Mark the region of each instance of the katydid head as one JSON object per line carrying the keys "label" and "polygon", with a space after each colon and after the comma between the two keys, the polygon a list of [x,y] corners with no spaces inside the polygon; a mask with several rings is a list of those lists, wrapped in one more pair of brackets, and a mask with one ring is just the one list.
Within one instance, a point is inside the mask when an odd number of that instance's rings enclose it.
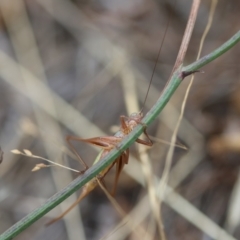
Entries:
{"label": "katydid head", "polygon": [[136,112],[131,114],[129,117],[130,119],[135,121],[139,123],[142,119],[143,118],[143,114],[141,110],[140,112]]}
{"label": "katydid head", "polygon": [[140,112],[137,112],[133,113],[129,116],[127,121],[128,129],[129,132],[139,124],[140,124],[143,118],[143,114],[140,110]]}

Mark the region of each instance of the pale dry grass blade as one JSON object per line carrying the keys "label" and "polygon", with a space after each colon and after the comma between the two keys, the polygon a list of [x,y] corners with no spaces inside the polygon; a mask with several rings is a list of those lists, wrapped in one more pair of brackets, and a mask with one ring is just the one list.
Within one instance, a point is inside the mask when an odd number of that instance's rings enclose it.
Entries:
{"label": "pale dry grass blade", "polygon": [[[175,203],[171,203],[171,198],[169,202],[170,206],[172,204],[174,208],[177,204],[177,211],[181,210],[181,204],[187,208],[184,207],[185,211],[181,212],[180,214],[184,216],[185,214],[187,219],[207,234],[216,238],[218,237],[222,230],[215,223],[215,225],[207,218],[202,218],[201,215],[192,205],[187,205],[190,203],[185,204],[187,202],[183,199],[180,198],[182,197],[178,195],[178,197],[174,198],[174,202]],[[186,177],[201,159],[202,157],[202,152],[201,150],[203,146],[200,144],[196,147],[194,143],[194,146],[190,151],[188,154],[186,154],[182,161],[178,162],[182,164],[177,166],[175,166],[175,170],[174,171],[172,170],[169,177],[170,177],[170,184],[175,187],[176,186]],[[189,143],[193,143],[193,142],[198,140],[198,136],[202,140],[202,136],[195,130],[197,129],[193,129],[188,131],[192,134],[188,134],[186,137],[186,140],[187,138]],[[0,69],[1,72],[5,72],[5,76],[10,76],[11,74],[15,77],[14,81],[12,81],[12,85],[18,85],[19,78],[20,74],[8,73],[6,73],[4,69]],[[82,136],[81,134],[81,130],[85,131],[85,126],[84,124],[84,129],[79,129],[79,122],[80,124],[79,117],[74,124],[76,124],[76,126],[75,127],[69,126],[70,129],[76,129],[76,134]],[[143,211],[138,210],[138,215],[141,211],[141,216],[139,215],[134,219],[141,221],[138,218],[144,219],[150,212],[150,208],[146,209],[148,208],[144,209],[144,213],[145,215],[143,217]],[[50,113],[58,119],[58,115],[60,115],[60,120],[66,124],[67,124],[66,118],[65,116],[61,116],[60,109],[58,113]],[[74,115],[71,116],[75,116],[78,117],[80,113],[74,113],[75,109],[71,108],[70,110],[66,108],[63,108],[63,110],[66,110],[68,114],[69,112]],[[17,68],[11,68],[12,66],[10,63],[10,71],[7,64],[3,66],[7,68],[10,72],[12,70],[16,72],[18,71]],[[232,237],[224,232],[222,233],[226,235],[224,239],[234,239]],[[139,174],[135,172],[137,168],[133,167],[133,168],[129,170],[134,174],[136,175]],[[59,18],[60,18],[64,15],[65,19],[67,23],[70,19],[65,15],[59,14]],[[191,208],[193,207],[193,211],[191,216],[191,214],[187,215],[186,216],[186,211],[190,208],[189,212],[191,212]],[[111,73],[114,68],[114,66],[110,66],[108,71],[107,69],[107,72]],[[77,22],[73,22],[71,26],[75,28],[75,24],[82,24],[81,20],[80,23],[76,21]],[[29,94],[23,92],[27,89],[20,89],[20,84],[18,89],[24,94],[27,95]],[[127,227],[128,229],[124,232],[126,237],[131,230]],[[96,133],[96,136],[99,136],[105,134],[100,131]],[[76,35],[77,38],[79,38],[79,34],[78,34],[74,31],[71,32]],[[176,176],[176,173],[179,173],[179,177],[178,175],[175,179],[172,179],[172,176]],[[62,13],[64,13],[64,4],[59,7],[63,9]],[[8,61],[10,59],[5,57],[1,58],[3,61],[3,58]],[[135,166],[134,163],[130,163],[130,167],[132,166]],[[201,221],[205,223],[204,226],[201,226]],[[118,229],[116,233],[121,232],[121,228],[119,229]],[[89,133],[86,133],[85,137],[89,137]],[[86,128],[90,126],[95,126],[90,124],[86,126]],[[79,13],[77,9],[73,10],[77,13]],[[138,79],[138,85],[142,86]],[[143,181],[143,178],[142,175],[140,181],[144,182]],[[38,102],[37,98],[33,97],[34,98],[36,102]],[[180,127],[180,133],[181,135],[181,130],[184,127]],[[67,106],[65,102],[63,101],[64,106]],[[169,125],[173,126],[175,123],[171,124],[170,122]],[[52,5],[52,12],[54,12],[54,9]],[[43,107],[45,106],[40,104],[42,103],[37,103],[39,104]],[[181,124],[184,125],[184,119]],[[48,1],[44,1],[45,3],[49,3]],[[145,93],[143,89],[143,97]],[[148,200],[147,202],[147,206],[149,206]],[[57,11],[55,11],[56,16],[57,15]],[[137,109],[132,110],[136,112]],[[69,118],[69,122],[71,122],[71,119]],[[182,131],[184,135],[184,130],[182,130]],[[91,134],[95,134],[92,131]],[[112,76],[109,76],[109,80],[110,78]],[[141,172],[141,169],[138,171]],[[57,99],[56,101],[59,103]],[[62,103],[60,99],[60,103]],[[123,226],[124,230],[125,226]],[[123,63],[126,64],[127,66],[127,63]],[[80,134],[77,133],[78,131]],[[43,89],[39,88],[41,89],[39,91]],[[132,159],[129,160],[132,161]],[[46,108],[47,110],[47,105]],[[66,113],[65,111],[64,114]],[[194,218],[193,220],[191,219]],[[113,238],[116,239],[118,238]]]}
{"label": "pale dry grass blade", "polygon": [[[173,155],[174,151],[174,147],[170,146],[166,159],[166,163],[164,167],[163,174],[161,181],[162,180],[159,184],[159,193],[163,196],[165,191],[167,181],[168,181]],[[171,144],[175,144],[177,135],[180,124],[183,117],[184,112],[186,103],[189,93],[190,90],[193,83],[194,76],[192,76],[189,84],[186,91],[181,108],[180,116],[179,117],[175,128],[171,139]],[[212,2],[211,9],[209,15],[208,22],[200,42],[199,51],[198,50],[197,60],[199,59],[206,36],[212,24],[212,21],[214,14],[217,2],[218,1],[214,0]],[[196,0],[196,4],[200,5],[199,1],[198,4]],[[163,198],[165,198],[164,197],[160,197]]]}
{"label": "pale dry grass blade", "polygon": [[[218,1],[216,0],[212,0],[211,2],[211,6],[209,15],[208,22],[205,29],[201,39],[198,53],[197,58],[198,59],[199,59],[201,54],[204,42],[212,24],[213,18],[217,4]],[[182,107],[182,113],[184,110],[187,98],[189,94],[190,89],[193,83],[194,78],[194,74],[191,78],[190,82],[186,91],[186,95],[185,95]],[[172,173],[172,176],[175,176],[177,174],[176,172],[181,170],[181,168],[184,172],[184,164],[186,167],[186,160],[185,162],[184,160],[182,165],[182,162],[179,168],[179,165],[174,168]],[[175,179],[175,184],[173,181],[172,185],[175,187],[177,187],[176,181]],[[180,122],[182,118],[182,117],[180,114],[179,121]],[[200,149],[199,153],[200,153],[200,156],[202,155],[200,152],[201,152],[201,146],[200,144]],[[194,165],[194,167],[196,162],[195,161],[194,164],[192,164],[189,166]],[[198,160],[201,160],[201,157],[200,158],[198,156]],[[191,159],[191,155],[190,158],[188,159]],[[192,168],[187,168],[189,169],[193,168],[191,167]],[[187,161],[187,162],[191,162],[189,161]],[[199,147],[198,145],[197,147]],[[198,161],[197,162],[198,164]]]}
{"label": "pale dry grass blade", "polygon": [[[174,66],[173,71],[179,67],[182,63],[185,56],[193,29],[193,28],[195,24],[197,14],[200,3],[200,1],[196,0],[197,1],[193,1],[188,23],[185,31],[181,45],[176,62]],[[167,153],[165,164],[163,171],[162,177],[162,181],[159,183],[158,192],[164,196],[165,189],[165,185],[168,181],[170,169],[171,167],[174,150],[174,148],[173,144],[175,144],[177,136],[177,133],[180,125],[184,110],[186,101],[186,96],[181,107],[181,112],[178,120],[175,127],[171,140],[171,145]]]}
{"label": "pale dry grass blade", "polygon": [[[44,73],[44,67],[42,63],[32,27],[27,14],[25,3],[21,0],[19,0],[13,5],[8,1],[2,1],[1,6],[4,20],[8,29],[10,38],[15,52],[20,65],[22,65],[29,69],[40,79],[47,85],[47,79]],[[45,140],[41,130],[44,129],[45,132],[49,132],[54,138],[59,140],[62,144],[64,142],[60,127],[57,122],[47,116],[34,105],[33,104],[33,109],[38,127],[40,131],[39,132],[46,150],[50,159],[54,159],[58,162],[61,158],[61,153],[52,148]],[[53,169],[52,174],[57,191],[58,191],[69,182],[72,181],[71,173],[67,171],[63,172],[55,171]],[[75,220],[79,221],[79,228],[74,228],[70,221],[66,221],[66,229],[68,233],[69,239],[74,239],[74,234],[81,236],[82,239],[85,239],[81,218],[79,214],[76,214]],[[20,70],[23,81],[23,88],[27,91],[31,91],[31,80],[26,72]],[[47,95],[48,104],[51,111],[55,112],[55,107],[51,95]],[[15,8],[14,9],[15,16],[10,18],[7,10],[10,6]],[[74,194],[71,198],[74,200]],[[40,168],[38,166],[35,170]]]}
{"label": "pale dry grass blade", "polygon": [[[198,153],[197,158],[195,158],[195,161],[191,161],[196,153],[194,152],[190,155],[185,157],[182,161],[173,168],[170,173],[173,178],[172,179],[171,186],[175,188],[177,187],[180,181],[184,178],[182,177],[187,175],[191,172],[189,170],[193,169],[201,160],[203,156],[202,154],[203,148],[202,144],[200,143],[204,141],[199,142],[199,138],[197,138],[195,142],[196,142],[195,146]],[[211,7],[209,15],[208,22],[202,36],[200,43],[197,59],[199,59],[201,54],[204,42],[212,24],[213,18],[218,0],[212,0],[211,3]],[[191,78],[190,82],[186,91],[182,106],[182,114],[180,114],[179,121],[178,119],[180,125],[180,121],[182,122],[183,117],[183,113],[188,95],[194,79],[194,74]],[[180,173],[180,178],[179,175],[179,171]]]}
{"label": "pale dry grass blade", "polygon": [[[145,236],[149,238],[148,234],[142,226],[140,223],[137,227],[134,223],[136,220],[132,218],[131,219],[131,215],[125,213],[121,207],[117,202],[110,194],[100,181],[97,179],[99,185],[106,195],[111,203],[114,207],[123,220],[121,221],[125,223],[123,224],[130,230],[127,232],[131,232],[133,236],[132,235],[133,239],[138,239],[142,237],[143,236]],[[108,237],[111,237],[112,239],[112,232],[109,232],[107,235],[100,239],[108,239]],[[121,239],[124,239],[122,237],[121,235]],[[117,225],[120,226],[122,225]]]}
{"label": "pale dry grass blade", "polygon": [[[214,239],[227,240],[237,240],[224,230],[184,198],[170,187],[166,185],[166,192],[165,199],[161,199],[163,201],[170,207],[184,218],[186,219],[210,237]],[[147,195],[141,199],[135,207],[129,214],[131,219],[135,219],[133,226],[136,226],[142,222],[148,215],[151,211],[149,201],[149,196]],[[110,239],[124,239],[129,233],[129,227],[125,226],[127,220],[123,219],[109,235]],[[139,162],[135,159],[131,157],[129,165],[125,168],[125,172],[135,179],[138,183],[144,186],[143,177],[141,171],[137,171],[139,175],[133,175],[134,169],[140,169]],[[156,186],[160,179],[156,177],[154,177]],[[158,198],[162,197],[158,193]]]}
{"label": "pale dry grass blade", "polygon": [[[163,227],[162,222],[160,218],[159,211],[160,211],[157,198],[156,197],[156,190],[153,183],[152,178],[152,174],[153,174],[150,162],[150,160],[146,151],[146,147],[142,145],[139,145],[138,148],[141,153],[140,155],[140,159],[142,163],[142,170],[144,174],[146,179],[148,192],[152,211],[152,215],[153,215],[158,225],[159,236],[162,240],[166,239],[165,235],[163,231]],[[140,109],[139,107],[136,88],[136,80],[134,75],[131,69],[126,67],[125,67],[121,74],[122,78],[122,83],[124,91],[124,99],[128,114],[129,115],[134,112],[138,111]],[[150,235],[154,236],[154,232],[150,232]],[[155,229],[155,227],[151,227],[148,229]],[[152,237],[148,240],[153,239],[153,237]]]}
{"label": "pale dry grass blade", "polygon": [[[169,180],[169,184],[174,188],[181,184],[181,183],[192,171],[199,163],[203,159],[204,155],[203,156],[204,148],[204,143],[203,145],[204,140],[202,135],[188,120],[183,117],[179,130],[178,135],[186,144],[190,147],[185,155],[181,157],[171,170]],[[170,101],[160,114],[159,118],[164,124],[166,126],[172,131],[176,125],[176,120],[179,115],[179,111]],[[138,72],[136,72],[139,84],[137,85],[139,93],[139,98],[143,103],[145,90],[147,87],[147,83],[143,80],[143,76]],[[146,105],[149,109],[153,105],[155,100],[159,97],[160,93],[153,85],[151,88],[151,93],[147,102],[146,101]],[[185,133],[187,129],[188,134]]]}
{"label": "pale dry grass blade", "polygon": [[[65,126],[70,130],[80,136],[85,138],[89,137],[89,133],[88,129],[91,128],[93,134],[100,135],[104,134],[99,128],[92,124],[82,115],[69,104],[61,98],[37,78],[28,70],[14,61],[12,58],[7,55],[2,51],[0,51],[0,63],[3,67],[0,72],[4,80],[17,90],[22,94],[27,97],[36,104],[43,110],[57,121],[61,122]],[[19,67],[30,80],[31,78],[30,87],[31,87],[30,91],[26,91],[22,86],[21,80],[19,72]],[[54,104],[56,108],[56,112],[52,110],[46,100],[48,98],[42,98],[43,95],[52,97]],[[78,128],[82,125],[87,126],[84,128]],[[70,121],[75,118],[74,122]],[[73,122],[70,126],[69,122]],[[4,67],[7,66],[7,68]]]}
{"label": "pale dry grass blade", "polygon": [[[186,219],[213,239],[230,240],[237,240],[224,230],[208,217],[205,215],[193,205],[176,192],[170,187],[166,184],[166,193],[165,198],[161,200],[165,203],[184,218]],[[135,159],[131,157],[129,165],[125,168],[125,172],[135,179],[138,183],[143,186],[147,185],[143,181],[143,177],[140,170],[137,175],[133,176],[132,172],[139,167],[139,162]],[[147,195],[141,199],[135,209],[128,214],[132,214],[132,212],[140,212],[138,209],[144,210],[142,214],[138,216],[139,218],[139,222],[143,221],[144,218],[148,215],[151,210],[149,206],[148,201],[149,196]],[[155,185],[161,181],[157,176],[154,176]],[[126,227],[122,226],[120,231],[126,232],[122,228]],[[158,192],[158,198],[160,199],[161,195]]]}
{"label": "pale dry grass blade", "polygon": [[240,172],[238,175],[238,178],[235,184],[231,194],[230,199],[228,206],[227,215],[225,223],[225,228],[229,233],[234,234],[234,233],[239,225],[240,225],[240,187]]}
{"label": "pale dry grass blade", "polygon": [[[5,80],[13,86],[19,91],[26,96],[30,98],[33,102],[39,106],[50,115],[62,123],[71,130],[76,132],[80,136],[85,134],[88,135],[87,128],[79,129],[78,124],[69,125],[69,118],[74,117],[77,123],[80,123],[90,128],[94,132],[98,135],[106,135],[102,131],[92,124],[84,117],[71,106],[64,101],[42,83],[33,75],[25,68],[19,65],[4,53],[0,51],[0,63],[7,64],[12,71],[2,71],[1,73],[5,78]],[[18,67],[21,68],[34,84],[31,85],[31,92],[26,91],[22,89],[21,85],[18,80],[19,80],[19,74],[17,80]],[[55,113],[48,108],[48,105],[45,105],[41,97],[37,95],[40,91],[44,95],[50,94],[52,97],[57,110],[59,110],[59,113]],[[67,200],[64,204],[69,204]],[[33,91],[36,94],[32,94]]]}
{"label": "pale dry grass blade", "polygon": [[61,24],[65,26],[76,38],[77,39],[79,39],[79,30],[83,30],[89,28],[96,29],[94,25],[87,21],[84,15],[79,8],[76,7],[72,2],[63,0],[50,0],[52,1],[44,0],[37,0],[38,4],[45,8],[45,10],[51,14],[56,19],[61,22]]}
{"label": "pale dry grass blade", "polygon": [[164,202],[170,206],[174,210],[194,225],[198,227],[200,229],[207,235],[213,239],[222,240],[236,240],[236,239],[219,226],[199,210],[192,205],[185,199],[169,187],[167,185],[166,190],[166,196]]}
{"label": "pale dry grass blade", "polygon": [[153,180],[153,170],[151,164],[150,159],[146,150],[146,147],[142,146],[139,146],[139,151],[143,151],[144,147],[145,148],[145,152],[140,153],[140,158],[142,165],[142,170],[145,178],[146,178],[147,188],[151,209],[151,214],[155,220],[155,222],[152,221],[153,226],[150,225],[151,221],[150,220],[149,226],[150,234],[151,232],[152,236],[156,235],[154,234],[156,226],[159,234],[158,236],[161,240],[165,240],[166,238],[164,231],[164,224],[159,213],[160,211],[157,196],[157,190]]}
{"label": "pale dry grass blade", "polygon": [[[110,231],[108,235],[100,239],[103,240],[112,239],[121,240],[126,239],[126,237],[130,234],[132,230],[128,227],[127,223],[130,219],[132,220],[131,224],[134,229],[138,227],[141,223],[142,226],[144,221],[151,211],[149,201],[149,196],[147,195],[141,199],[130,213],[125,217],[116,225],[114,229]],[[142,236],[142,240],[146,237],[150,237],[146,231],[145,232]]]}
{"label": "pale dry grass blade", "polygon": [[[0,69],[1,74],[7,82],[17,89],[21,93],[29,98],[43,109],[49,114],[56,119],[61,122],[77,134],[82,136],[89,137],[88,132],[84,129],[79,129],[79,123],[86,124],[87,128],[90,127],[94,130],[96,130],[96,135],[104,135],[102,131],[95,126],[90,123],[78,112],[71,106],[64,101],[58,96],[54,92],[50,92],[53,98],[56,105],[56,109],[60,109],[57,115],[49,110],[47,104],[45,109],[42,99],[38,94],[38,90],[39,91],[44,94],[45,94],[51,90],[47,88],[43,84],[25,68],[19,65],[8,56],[0,50],[0,62],[1,66],[8,66],[8,72],[4,67]],[[32,87],[32,91],[37,94],[31,94],[23,89],[20,81],[19,80],[19,76],[18,67],[23,68],[35,83]],[[198,223],[192,222],[194,224],[204,232],[209,233],[208,227],[213,229],[212,231],[219,232],[223,230],[215,224],[210,225],[206,226],[198,225]],[[134,162],[132,157],[129,165],[134,167],[133,169],[127,167],[126,169],[132,176],[136,176],[141,173],[140,169],[136,174],[133,170],[137,169],[137,162]],[[76,122],[69,126],[68,121],[68,116],[75,117]],[[194,207],[191,205],[196,212],[194,216],[198,217],[198,213]],[[188,217],[185,212],[183,213],[179,213],[184,217]],[[224,239],[235,239],[229,235]],[[177,199],[172,207],[173,208],[177,203]],[[139,181],[142,182],[142,176]],[[65,114],[61,114],[63,110]],[[206,219],[211,222],[207,217]]]}
{"label": "pale dry grass blade", "polygon": [[46,164],[40,165],[43,163],[41,163],[36,165],[36,167],[31,171],[36,171],[41,169],[41,165],[43,168],[46,167],[53,166],[57,166],[65,169],[79,173],[80,171],[71,168],[66,166],[50,160],[40,156],[34,155],[28,150],[26,149],[22,150],[24,151],[22,152],[17,149],[13,149],[15,150],[11,150],[11,151],[13,154],[26,156],[32,158],[40,159],[49,163],[51,164],[49,165],[44,165]]}

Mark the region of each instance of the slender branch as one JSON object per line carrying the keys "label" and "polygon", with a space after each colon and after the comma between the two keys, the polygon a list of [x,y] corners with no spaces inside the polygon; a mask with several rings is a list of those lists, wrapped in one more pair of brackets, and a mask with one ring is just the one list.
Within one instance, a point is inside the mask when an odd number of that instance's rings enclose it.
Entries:
{"label": "slender branch", "polygon": [[[139,125],[119,144],[118,148],[114,149],[104,158],[99,162],[94,165],[87,171],[82,175],[77,178],[73,181],[66,187],[50,198],[45,203],[18,222],[1,235],[0,236],[0,240],[4,240],[11,239],[17,235],[63,201],[72,194],[87,183],[90,180],[98,175],[105,167],[109,165],[126,149],[138,138],[143,131],[143,126]],[[220,56],[231,48],[235,45],[240,41],[240,30],[231,38],[216,50],[197,61],[185,67],[181,68],[181,66],[174,72],[168,84],[155,104],[142,121],[147,126],[156,118],[165,106],[180,84],[185,76],[189,73],[197,70],[215,59]]]}
{"label": "slender branch", "polygon": [[181,64],[182,64],[186,54],[188,47],[192,34],[195,23],[197,17],[198,9],[199,11],[200,0],[194,0],[192,4],[191,10],[186,28],[184,34],[178,55],[176,59],[176,61],[172,70],[172,74],[177,69],[178,69]]}
{"label": "slender branch", "polygon": [[211,53],[203,57],[197,61],[185,67],[183,67],[182,71],[185,72],[195,71],[199,69],[204,66],[210,62],[214,60],[226,52],[230,49],[240,41],[240,31],[238,31],[235,35],[227,41],[221,46]]}

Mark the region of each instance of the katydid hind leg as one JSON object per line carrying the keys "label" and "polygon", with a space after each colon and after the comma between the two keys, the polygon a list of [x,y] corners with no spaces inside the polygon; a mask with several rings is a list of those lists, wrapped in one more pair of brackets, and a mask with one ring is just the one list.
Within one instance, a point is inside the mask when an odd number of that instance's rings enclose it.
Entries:
{"label": "katydid hind leg", "polygon": [[147,140],[139,139],[140,138],[136,139],[136,141],[137,143],[145,145],[150,147],[154,144],[153,143],[146,131],[146,127],[143,132],[146,137]]}
{"label": "katydid hind leg", "polygon": [[74,153],[77,157],[80,162],[81,162],[84,167],[84,169],[79,173],[82,174],[89,168],[85,161],[83,160],[79,154],[74,146],[72,145],[71,140],[75,140],[76,142],[76,137],[72,136],[68,136],[67,135],[66,140],[70,148]]}
{"label": "katydid hind leg", "polygon": [[128,163],[129,155],[129,149],[125,150],[127,151],[124,151],[116,162],[116,171],[114,183],[112,191],[112,194],[111,194],[114,198],[116,191],[117,186],[119,179],[120,175],[124,167],[124,165]]}
{"label": "katydid hind leg", "polygon": [[53,219],[44,225],[48,226],[56,222],[61,219],[68,213],[77,205],[79,204],[79,203],[90,191],[87,192],[86,190],[85,192],[83,191],[75,202],[61,214],[57,217]]}
{"label": "katydid hind leg", "polygon": [[85,161],[83,160],[79,154],[76,149],[73,145],[71,141],[83,142],[100,147],[102,149],[110,150],[110,149],[114,148],[117,143],[116,143],[119,139],[115,137],[111,136],[102,137],[98,137],[86,139],[83,139],[76,136],[72,136],[70,135],[66,137],[66,140],[71,149],[75,154],[84,167],[84,169],[80,172],[81,174],[83,173],[89,168]]}

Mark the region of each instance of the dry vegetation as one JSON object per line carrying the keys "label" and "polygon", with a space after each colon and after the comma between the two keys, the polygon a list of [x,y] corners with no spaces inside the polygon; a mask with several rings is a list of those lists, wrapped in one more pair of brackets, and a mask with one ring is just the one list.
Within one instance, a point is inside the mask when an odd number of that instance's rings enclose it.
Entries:
{"label": "dry vegetation", "polygon": [[[1,126],[0,143],[5,158],[0,166],[0,234],[42,203],[78,175],[60,168],[45,168],[36,172],[31,172],[31,168],[42,161],[10,153],[11,149],[29,149],[33,154],[41,156],[77,169],[81,168],[77,161],[73,160],[66,147],[65,137],[68,133],[86,138],[104,135],[111,135],[116,131],[121,114],[128,115],[130,111],[138,111],[142,106],[159,46],[170,10],[172,18],[147,102],[146,110],[151,107],[158,97],[171,72],[183,34],[192,1],[177,1],[174,7],[173,1],[117,1],[17,0],[1,0],[0,39],[0,122]],[[204,68],[205,74],[197,74],[187,102],[185,114],[178,133],[177,142],[187,146],[187,150],[176,148],[170,173],[169,185],[176,188],[177,197],[165,201],[162,206],[162,217],[167,239],[211,239],[204,230],[200,230],[204,224],[200,212],[236,238],[240,240],[240,211],[237,203],[240,193],[239,171],[240,143],[240,104],[239,65],[240,47],[238,44],[234,49]],[[77,195],[71,197],[60,206],[19,235],[16,239],[70,239],[99,239],[104,236],[108,235],[107,239],[139,239],[139,233],[147,230],[146,239],[156,239],[154,220],[146,195],[147,191],[138,184],[130,175],[143,179],[141,168],[134,159],[140,158],[136,147],[131,147],[132,156],[126,173],[121,176],[117,191],[116,200],[125,212],[135,211],[135,215],[112,231],[122,219],[100,188],[94,191],[62,221],[45,228],[44,224],[52,217],[57,215],[73,201]],[[236,0],[222,1],[218,3],[212,26],[204,44],[202,56],[212,51],[238,31],[240,24],[239,20],[240,2]],[[156,138],[169,141],[176,123],[189,79],[186,79],[158,119],[147,131]],[[202,1],[196,24],[185,62],[190,64],[196,57],[200,39],[207,22],[211,1]],[[156,141],[154,146],[147,151],[155,175],[160,178],[169,146]],[[84,144],[78,144],[78,151],[90,166],[98,151]],[[201,211],[190,219],[186,220],[186,215],[192,211],[192,206]],[[140,221],[141,226],[133,231],[128,223],[132,221]],[[106,178],[106,184],[110,190],[114,172]],[[187,200],[192,205],[182,205],[179,196]]]}

